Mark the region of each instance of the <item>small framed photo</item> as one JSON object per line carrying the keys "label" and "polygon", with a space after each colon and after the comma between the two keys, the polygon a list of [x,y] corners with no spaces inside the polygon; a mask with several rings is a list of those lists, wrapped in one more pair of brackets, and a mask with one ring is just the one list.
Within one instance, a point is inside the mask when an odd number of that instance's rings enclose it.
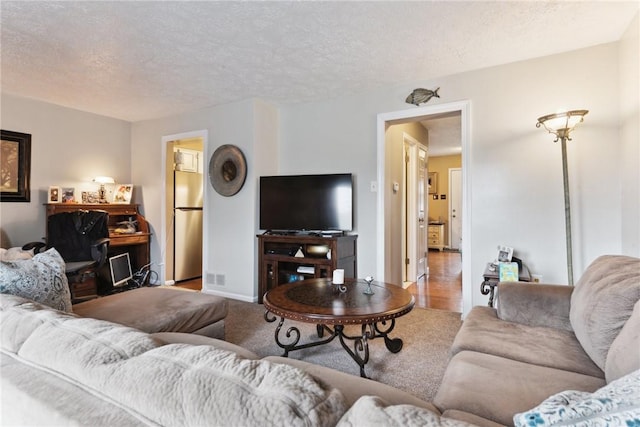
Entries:
{"label": "small framed photo", "polygon": [[82,203],[85,204],[95,204],[99,203],[99,194],[98,192],[88,191],[84,191],[81,193],[82,199]]}
{"label": "small framed photo", "polygon": [[117,184],[115,188],[113,199],[113,203],[117,203],[128,204],[131,202],[133,186],[132,184]]}
{"label": "small framed photo", "polygon": [[513,254],[514,249],[511,247],[504,246],[500,245],[497,249],[498,249],[497,261],[500,262],[511,262]]}
{"label": "small framed photo", "polygon": [[61,191],[62,201],[64,203],[74,203],[75,201],[75,188],[67,187],[63,187]]}
{"label": "small framed photo", "polygon": [[57,186],[50,186],[48,192],[48,203],[60,203],[62,200],[62,195],[61,188]]}
{"label": "small framed photo", "polygon": [[438,173],[436,172],[429,172],[428,175],[428,193],[431,194],[437,194],[438,192]]}

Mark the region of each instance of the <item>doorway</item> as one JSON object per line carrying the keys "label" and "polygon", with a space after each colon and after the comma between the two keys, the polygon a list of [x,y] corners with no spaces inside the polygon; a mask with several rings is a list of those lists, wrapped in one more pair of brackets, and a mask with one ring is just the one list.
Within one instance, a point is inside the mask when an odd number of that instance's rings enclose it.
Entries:
{"label": "doorway", "polygon": [[201,277],[205,262],[204,257],[206,242],[203,242],[206,209],[204,185],[204,162],[207,143],[207,130],[186,133],[162,137],[164,179],[163,204],[161,238],[161,283],[173,285],[179,282]]}
{"label": "doorway", "polygon": [[[470,133],[470,101],[462,101],[388,113],[382,113],[378,115],[377,123],[378,175],[379,188],[391,188],[393,184],[386,175],[388,161],[387,157],[389,152],[386,146],[386,136],[388,128],[396,124],[419,122],[427,118],[452,113],[460,114],[461,131],[462,187],[461,207],[462,215],[462,239],[461,250],[465,255],[462,260],[462,309],[463,317],[470,311],[472,304],[471,258],[470,223],[470,196],[467,190],[471,174],[469,167]],[[392,195],[386,191],[379,191],[377,201],[377,277],[383,277],[385,281],[394,282],[391,276],[394,269],[392,256],[393,248],[398,246],[394,243],[395,236],[387,231],[390,226],[391,220],[389,216],[391,199]]]}

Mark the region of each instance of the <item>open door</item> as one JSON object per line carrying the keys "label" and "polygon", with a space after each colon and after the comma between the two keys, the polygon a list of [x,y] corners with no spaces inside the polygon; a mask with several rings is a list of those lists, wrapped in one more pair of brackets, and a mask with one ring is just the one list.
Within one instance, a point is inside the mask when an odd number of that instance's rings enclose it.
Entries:
{"label": "open door", "polygon": [[428,251],[427,246],[428,232],[426,219],[428,215],[427,184],[427,148],[405,133],[403,147],[405,164],[404,169],[403,214],[403,256],[404,266],[402,279],[405,287],[428,273],[427,255]]}
{"label": "open door", "polygon": [[462,168],[449,168],[449,224],[449,245],[451,249],[460,250],[462,239]]}
{"label": "open door", "polygon": [[418,191],[417,198],[417,236],[417,265],[416,280],[428,274],[428,249],[427,245],[428,233],[426,217],[427,219],[428,202],[427,198],[428,190],[426,192],[428,175],[427,166],[427,151],[421,146],[417,146],[418,156],[418,166],[417,187]]}

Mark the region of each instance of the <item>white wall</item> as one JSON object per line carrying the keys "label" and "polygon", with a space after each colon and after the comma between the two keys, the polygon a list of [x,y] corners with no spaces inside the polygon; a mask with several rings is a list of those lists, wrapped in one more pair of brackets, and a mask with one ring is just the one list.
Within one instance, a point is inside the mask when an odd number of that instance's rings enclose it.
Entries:
{"label": "white wall", "polygon": [[620,154],[621,174],[621,196],[622,204],[621,208],[622,216],[621,222],[622,246],[622,253],[640,257],[640,166],[640,108],[640,62],[637,57],[640,50],[640,29],[639,18],[640,14],[636,14],[636,17],[625,34],[620,44],[620,82],[619,91],[620,103],[621,139],[622,149]]}
{"label": "white wall", "polygon": [[[165,250],[165,244],[160,238],[162,196],[164,189],[163,175],[161,170],[163,149],[161,139],[165,136],[200,130],[208,130],[208,141],[205,150],[206,163],[205,168],[208,172],[208,162],[215,149],[224,144],[234,144],[242,150],[247,162],[247,178],[241,191],[232,197],[225,197],[218,194],[207,181],[205,188],[204,219],[209,252],[204,254],[203,265],[205,272],[203,286],[206,291],[249,301],[257,300],[257,284],[254,270],[257,223],[257,194],[259,173],[268,172],[273,173],[269,165],[276,167],[277,115],[272,107],[262,101],[248,100],[177,116],[139,122],[132,125],[132,152],[134,157],[140,159],[133,167],[132,180],[143,186],[142,201],[146,218],[151,224],[156,238],[152,238],[151,253],[154,263],[160,263]],[[225,286],[212,285],[207,279],[208,274],[225,274]]]}
{"label": "white wall", "polygon": [[48,186],[74,187],[78,191],[97,191],[98,185],[91,181],[96,176],[110,176],[122,183],[131,183],[130,123],[119,120],[2,93],[1,98],[1,129],[31,134],[31,191],[30,202],[0,202],[0,232],[2,247],[19,246],[31,241],[39,241],[46,235],[46,216],[43,204],[47,202]]}
{"label": "white wall", "polygon": [[592,260],[603,253],[621,253],[621,204],[619,192],[619,158],[620,148],[618,106],[618,44],[608,44],[578,51],[385,89],[356,96],[281,108],[282,127],[280,153],[280,168],[282,173],[350,171],[356,175],[357,231],[359,235],[359,274],[376,270],[376,197],[367,188],[376,175],[376,143],[375,126],[377,113],[412,109],[403,100],[415,87],[440,88],[440,98],[430,101],[435,104],[469,99],[472,103],[471,148],[470,157],[472,226],[471,232],[472,254],[473,304],[486,304],[487,297],[480,294],[480,284],[485,262],[494,260],[497,244],[512,245],[533,271],[544,275],[545,282],[566,283],[563,192],[560,148],[550,135],[535,127],[536,118],[562,108],[591,110],[585,121],[574,133],[568,149],[574,228],[574,264],[577,278]]}

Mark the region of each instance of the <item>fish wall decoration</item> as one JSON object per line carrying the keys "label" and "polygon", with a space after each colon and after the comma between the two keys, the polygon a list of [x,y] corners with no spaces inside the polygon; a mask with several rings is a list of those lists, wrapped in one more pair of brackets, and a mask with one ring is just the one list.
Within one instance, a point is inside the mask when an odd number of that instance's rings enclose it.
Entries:
{"label": "fish wall decoration", "polygon": [[412,92],[406,99],[406,103],[412,104],[418,106],[422,103],[426,103],[433,97],[440,98],[437,91],[441,88],[438,88],[433,91],[428,89],[420,88],[415,88]]}

